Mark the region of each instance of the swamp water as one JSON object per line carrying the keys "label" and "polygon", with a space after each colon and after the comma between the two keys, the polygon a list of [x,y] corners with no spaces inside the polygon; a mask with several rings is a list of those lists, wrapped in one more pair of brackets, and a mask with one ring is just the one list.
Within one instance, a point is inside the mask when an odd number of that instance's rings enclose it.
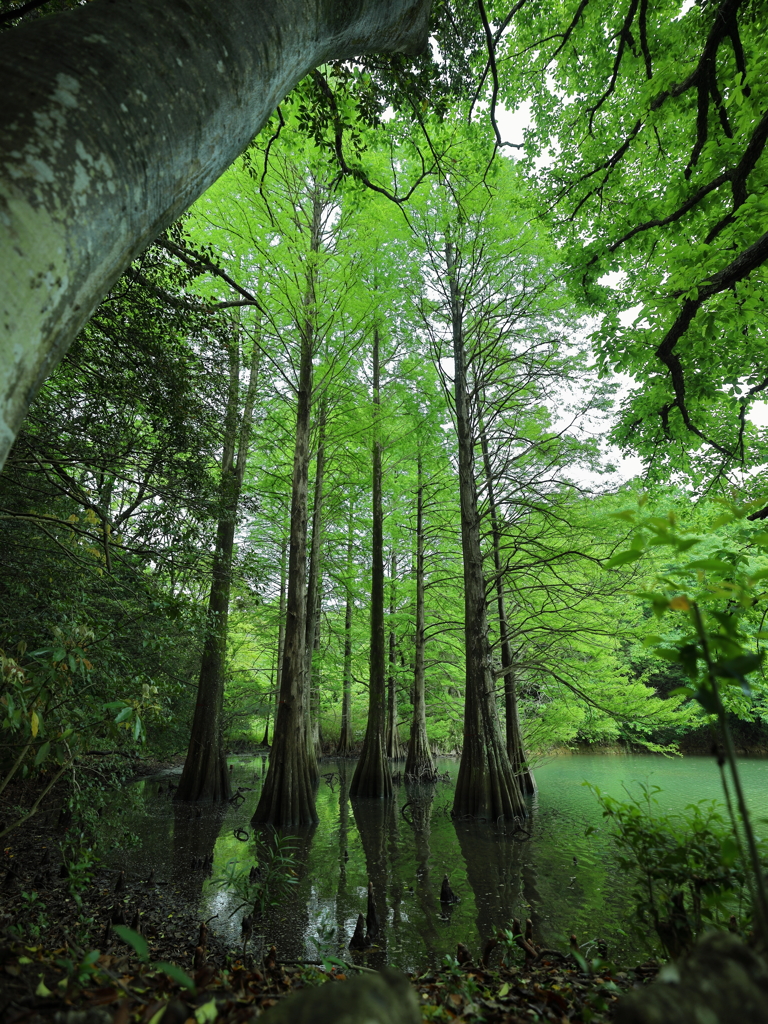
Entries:
{"label": "swamp water", "polygon": [[[666,759],[655,755],[589,755],[557,756],[535,769],[539,789],[525,827],[530,837],[502,828],[455,821],[449,816],[458,761],[438,758],[438,769],[451,778],[432,787],[398,786],[396,802],[348,801],[348,789],[356,762],[323,759],[317,803],[319,825],[296,834],[299,882],[263,928],[267,943],[276,943],[281,959],[318,960],[330,954],[349,958],[347,947],[359,913],[366,913],[368,880],[373,882],[380,919],[385,923],[379,951],[365,953],[365,962],[377,967],[388,961],[410,971],[438,962],[463,942],[477,956],[484,941],[513,919],[531,917],[538,941],[565,949],[571,932],[582,942],[604,938],[613,960],[632,964],[648,955],[625,930],[631,910],[631,881],[621,873],[600,807],[584,780],[612,796],[640,795],[639,782],[661,787],[660,810],[673,813],[700,799],[722,799],[718,769],[713,758]],[[253,830],[250,824],[266,770],[266,760],[258,756],[233,758],[233,790],[241,786],[246,800],[214,810],[174,804],[167,794],[172,775],[137,781],[112,808],[140,841],[132,850],[114,850],[113,863],[135,876],[146,877],[153,868],[160,883],[155,891],[160,905],[168,888],[199,908],[201,920],[217,915],[210,926],[233,945],[239,945],[242,910],[230,917],[239,900],[212,883],[231,860],[253,865]],[[759,835],[768,831],[768,781],[768,759],[739,761],[743,786]],[[438,899],[445,874],[460,902],[446,907]],[[212,873],[192,869],[193,860],[213,854]]]}

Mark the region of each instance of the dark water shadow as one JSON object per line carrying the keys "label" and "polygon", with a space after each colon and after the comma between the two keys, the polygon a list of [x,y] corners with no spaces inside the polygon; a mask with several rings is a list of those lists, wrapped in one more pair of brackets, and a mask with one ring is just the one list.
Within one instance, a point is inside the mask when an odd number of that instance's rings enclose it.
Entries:
{"label": "dark water shadow", "polygon": [[[359,799],[351,801],[355,822],[364,852],[368,882],[373,886],[374,902],[380,924],[380,930],[371,947],[363,954],[349,951],[355,961],[359,960],[374,969],[379,969],[388,963],[387,952],[391,926],[398,920],[400,904],[402,899],[402,884],[396,874],[398,828],[396,800]],[[368,907],[361,907],[359,912],[366,916]],[[388,911],[391,906],[393,913],[391,919]]]}
{"label": "dark water shadow", "polygon": [[403,806],[402,817],[410,826],[413,836],[416,867],[415,896],[422,915],[414,922],[430,959],[435,956],[441,945],[441,938],[437,923],[441,910],[437,896],[440,879],[432,878],[430,841],[432,808],[435,795],[435,786],[431,784],[406,783],[406,802]]}
{"label": "dark water shadow", "polygon": [[482,945],[502,928],[508,928],[515,917],[523,920],[535,912],[528,900],[528,895],[535,893],[535,877],[530,864],[530,848],[528,842],[511,840],[492,826],[462,821],[453,821],[460,851],[466,866],[466,876],[475,899],[477,932]]}

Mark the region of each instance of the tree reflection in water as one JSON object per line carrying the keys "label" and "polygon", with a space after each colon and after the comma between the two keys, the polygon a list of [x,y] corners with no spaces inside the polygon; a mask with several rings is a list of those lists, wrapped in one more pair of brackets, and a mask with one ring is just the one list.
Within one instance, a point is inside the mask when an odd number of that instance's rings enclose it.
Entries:
{"label": "tree reflection in water", "polygon": [[[396,800],[358,799],[352,802],[353,812],[365,857],[368,881],[373,885],[375,907],[382,927],[373,947],[365,953],[365,964],[377,970],[387,964],[387,948],[390,922],[387,902],[400,905],[399,881],[395,883],[395,871],[392,862],[397,840]],[[364,914],[366,906],[359,908]],[[358,958],[360,954],[354,954],[354,959]]]}
{"label": "tree reflection in water", "polygon": [[514,917],[525,919],[531,916],[536,934],[538,925],[536,882],[535,872],[530,861],[528,842],[510,840],[508,835],[490,825],[455,819],[454,826],[460,850],[466,865],[466,876],[474,895],[477,915],[477,928],[482,944],[496,935],[497,929],[509,927]]}
{"label": "tree reflection in water", "polygon": [[440,948],[440,938],[437,926],[438,904],[436,894],[436,886],[440,881],[431,879],[430,864],[431,855],[430,844],[430,831],[432,807],[436,788],[433,784],[413,783],[406,783],[406,797],[407,803],[404,809],[403,817],[410,822],[413,834],[416,863],[416,878],[415,893],[421,913],[421,921],[417,917],[415,923],[421,936],[426,951],[431,955]]}

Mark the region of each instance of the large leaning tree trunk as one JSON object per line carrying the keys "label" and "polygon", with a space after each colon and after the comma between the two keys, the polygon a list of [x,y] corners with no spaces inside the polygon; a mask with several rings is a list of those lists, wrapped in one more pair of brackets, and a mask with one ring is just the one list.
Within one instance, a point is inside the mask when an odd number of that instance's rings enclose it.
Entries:
{"label": "large leaning tree trunk", "polygon": [[350,498],[348,521],[346,575],[346,591],[342,696],[341,729],[336,753],[340,756],[348,756],[352,753],[353,741],[351,715],[352,653],[352,628],[354,604],[351,584],[353,571],[354,507]]}
{"label": "large leaning tree trunk", "polygon": [[[325,462],[325,437],[326,415],[325,402],[321,402],[318,418],[318,436],[310,550],[307,591],[307,606],[304,697],[305,709],[305,725],[310,771],[315,782],[320,778],[317,760],[317,748],[319,737],[319,723],[314,710],[313,689],[313,658],[319,645],[319,622],[321,606],[321,550],[323,497]],[[315,680],[316,687],[320,684]]]}
{"label": "large leaning tree trunk", "polygon": [[371,601],[371,625],[368,720],[363,745],[350,788],[350,797],[392,799],[393,787],[389,762],[386,755],[386,692],[385,669],[384,588],[382,477],[382,448],[380,424],[380,385],[379,330],[375,326],[373,348],[373,414],[372,487],[373,494]]}
{"label": "large leaning tree trunk", "polygon": [[0,468],[42,380],[53,370],[86,320],[130,261],[217,179],[265,124],[275,107],[302,77],[318,64],[370,52],[417,53],[426,45],[430,0],[330,0],[326,3],[290,0],[95,0],[70,11],[9,30],[0,38],[0,267]]}
{"label": "large leaning tree trunk", "polygon": [[405,772],[406,777],[422,781],[435,781],[435,768],[430,749],[426,726],[425,673],[424,666],[425,644],[425,607],[424,596],[425,590],[424,567],[424,523],[423,519],[424,497],[423,470],[420,448],[417,457],[417,492],[416,563],[415,636],[413,701],[413,713],[406,759]]}
{"label": "large leaning tree trunk", "polygon": [[507,752],[522,793],[526,795],[533,795],[537,789],[533,773],[527,762],[520,725],[517,697],[515,668],[505,604],[504,585],[504,575],[501,556],[501,528],[495,494],[491,460],[487,437],[481,417],[479,425],[491,527],[495,576],[495,584],[505,704],[505,728]]}
{"label": "large leaning tree trunk", "polygon": [[[295,444],[292,481],[286,619],[279,702],[268,771],[252,822],[278,827],[307,825],[318,821],[315,805],[315,778],[310,765],[306,732],[307,719],[305,701],[307,589],[306,584],[306,557],[314,337],[315,273],[314,262],[308,263],[305,316],[300,332],[300,356]],[[317,251],[315,243],[319,230],[316,203],[311,246]]]}
{"label": "large leaning tree trunk", "polygon": [[240,412],[240,324],[229,342],[229,376],[220,482],[220,505],[203,651],[195,709],[187,755],[175,799],[180,801],[219,802],[229,799],[231,792],[222,736],[222,712],[234,541],[238,510],[250,442],[260,348],[254,339],[244,408]]}
{"label": "large leaning tree trunk", "polygon": [[463,562],[465,627],[465,709],[462,753],[453,806],[454,816],[491,820],[526,816],[526,806],[509,760],[499,721],[488,633],[488,624],[474,461],[474,447],[467,384],[461,301],[453,244],[449,242],[445,246],[446,266],[449,290],[454,363],[454,395],[458,448],[461,530]]}

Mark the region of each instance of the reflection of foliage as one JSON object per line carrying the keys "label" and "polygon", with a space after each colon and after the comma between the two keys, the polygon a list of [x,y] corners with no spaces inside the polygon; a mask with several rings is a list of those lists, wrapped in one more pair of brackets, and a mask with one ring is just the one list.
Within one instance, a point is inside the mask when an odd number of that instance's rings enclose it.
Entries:
{"label": "reflection of foliage", "polygon": [[269,908],[277,905],[284,900],[298,880],[296,869],[296,841],[276,831],[266,838],[256,841],[254,851],[255,864],[243,863],[235,858],[227,862],[222,875],[212,880],[213,887],[233,893],[240,900],[230,916],[249,906],[256,917],[263,917]]}
{"label": "reflection of foliage", "polygon": [[669,953],[677,956],[707,924],[724,925],[732,914],[746,923],[751,913],[747,881],[736,838],[716,802],[704,800],[688,805],[683,814],[663,814],[654,794],[661,792],[659,787],[640,784],[642,795],[622,801],[604,794],[595,786],[590,786],[602,806],[604,815],[614,826],[612,837],[620,852],[619,863],[624,871],[636,873],[636,917],[640,932],[646,934],[653,929]]}

